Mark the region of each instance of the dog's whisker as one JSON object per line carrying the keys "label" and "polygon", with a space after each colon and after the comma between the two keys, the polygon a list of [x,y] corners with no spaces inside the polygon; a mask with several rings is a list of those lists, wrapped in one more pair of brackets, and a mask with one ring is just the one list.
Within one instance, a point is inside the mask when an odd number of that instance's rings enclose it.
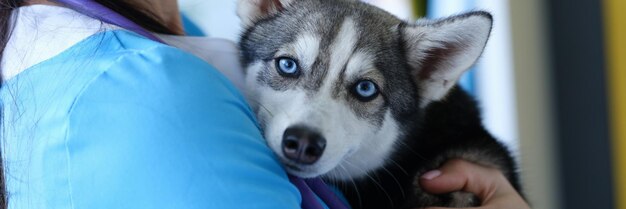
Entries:
{"label": "dog's whisker", "polygon": [[388,192],[376,179],[369,174],[369,172],[368,172],[357,166],[356,166],[349,161],[345,161],[347,164],[355,168],[362,170],[366,177],[368,177],[372,182],[373,183],[383,191],[389,201],[392,208],[394,208],[394,204],[393,200]]}
{"label": "dog's whisker", "polygon": [[399,145],[403,146],[403,148],[404,148],[416,155],[416,156],[422,158],[420,159],[427,160],[425,159],[427,158],[422,155],[418,153],[420,152],[415,151],[412,147],[407,144],[405,143],[407,142],[399,141],[398,140]]}
{"label": "dog's whisker", "polygon": [[403,198],[407,196],[406,195],[404,189],[402,185],[399,181],[395,176],[394,174],[384,167],[382,167],[383,170],[387,173],[388,173],[398,186],[399,190],[400,188],[401,194]]}
{"label": "dog's whisker", "polygon": [[405,175],[409,175],[409,173],[398,163],[394,160],[393,159],[389,159],[390,162],[397,166],[397,168],[399,168]]}
{"label": "dog's whisker", "polygon": [[[353,178],[349,178],[350,182],[350,183],[354,189],[356,194],[357,194],[357,198],[359,206],[359,208],[361,208],[363,207],[362,202],[361,193],[360,195],[359,189],[356,183]],[[346,167],[342,165],[339,166],[343,169],[342,170],[346,172],[346,174],[349,173]]]}

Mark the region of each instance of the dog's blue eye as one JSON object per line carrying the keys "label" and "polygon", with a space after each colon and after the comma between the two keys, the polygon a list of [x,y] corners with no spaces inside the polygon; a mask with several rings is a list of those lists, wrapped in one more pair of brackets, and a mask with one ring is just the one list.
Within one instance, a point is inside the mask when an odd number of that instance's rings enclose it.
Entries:
{"label": "dog's blue eye", "polygon": [[280,75],[289,77],[293,77],[298,75],[299,71],[299,67],[297,63],[294,59],[285,57],[281,57],[276,60],[276,67]]}
{"label": "dog's blue eye", "polygon": [[365,102],[373,100],[379,93],[378,87],[377,86],[373,81],[367,80],[362,80],[358,82],[357,82],[355,86],[353,88],[353,92],[357,97],[360,100]]}

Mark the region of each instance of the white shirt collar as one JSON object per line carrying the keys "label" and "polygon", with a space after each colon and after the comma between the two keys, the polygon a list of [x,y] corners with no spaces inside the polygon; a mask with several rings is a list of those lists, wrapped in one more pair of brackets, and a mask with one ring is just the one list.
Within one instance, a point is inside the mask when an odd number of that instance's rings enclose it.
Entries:
{"label": "white shirt collar", "polygon": [[10,79],[26,69],[36,64],[51,58],[59,54],[77,43],[98,32],[105,30],[117,28],[115,26],[107,24],[89,17],[67,8],[57,6],[45,5],[33,5],[21,7],[13,11],[12,19],[14,23],[12,33],[4,51],[3,58],[0,64],[2,71],[4,80]]}
{"label": "white shirt collar", "polygon": [[[14,10],[12,17],[15,23],[11,36],[4,52],[0,67],[2,71],[4,80],[9,80],[21,72],[39,63],[58,55],[72,46],[94,34],[105,30],[120,29],[119,27],[105,23],[64,7],[45,5],[30,5]],[[233,82],[238,89],[243,90],[244,75],[239,64],[239,56],[236,44],[229,40],[203,37],[172,36],[155,34],[169,44],[195,55],[214,66]]]}

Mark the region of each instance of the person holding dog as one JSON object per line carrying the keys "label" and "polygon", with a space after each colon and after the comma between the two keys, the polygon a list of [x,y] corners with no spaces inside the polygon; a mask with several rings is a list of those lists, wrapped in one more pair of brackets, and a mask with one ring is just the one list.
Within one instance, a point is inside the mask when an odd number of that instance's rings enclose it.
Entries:
{"label": "person holding dog", "polygon": [[[66,1],[42,0],[7,0],[0,3],[0,62],[1,131],[0,208],[239,208],[246,205],[261,208],[300,208],[301,195],[289,181],[285,172],[264,143],[254,117],[240,92],[214,67],[193,55],[165,44],[151,33],[184,35],[176,0],[140,1],[81,1],[108,8],[89,13],[89,7],[73,7]],[[426,190],[433,193],[464,191],[475,193],[483,202],[482,208],[528,208],[522,197],[514,191],[500,172],[463,161],[450,161],[438,170],[426,173],[420,181]]]}

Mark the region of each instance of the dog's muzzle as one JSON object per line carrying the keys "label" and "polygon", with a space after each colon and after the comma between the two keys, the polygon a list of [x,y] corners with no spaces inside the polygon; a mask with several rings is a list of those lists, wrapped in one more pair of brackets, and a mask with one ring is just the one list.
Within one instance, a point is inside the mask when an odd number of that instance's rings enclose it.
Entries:
{"label": "dog's muzzle", "polygon": [[316,131],[308,127],[300,125],[292,126],[286,129],[283,135],[282,144],[282,152],[286,158],[296,163],[309,165],[314,163],[320,159],[324,151],[326,145],[326,141],[323,136]]}

